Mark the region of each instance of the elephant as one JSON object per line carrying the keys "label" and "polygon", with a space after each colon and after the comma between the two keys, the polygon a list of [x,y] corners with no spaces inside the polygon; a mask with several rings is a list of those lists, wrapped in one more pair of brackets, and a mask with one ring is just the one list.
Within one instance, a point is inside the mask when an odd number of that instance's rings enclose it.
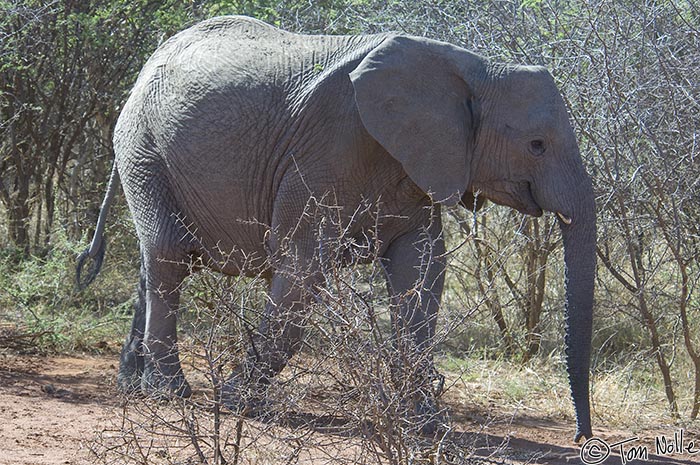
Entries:
{"label": "elephant", "polygon": [[[245,273],[240,260],[261,264],[285,246],[294,245],[294,257],[309,271],[303,285],[313,286],[323,264],[315,257],[319,235],[302,218],[309,199],[332,194],[345,221],[365,201],[381,203],[382,220],[377,223],[372,246],[383,267],[391,299],[418,351],[429,350],[444,284],[445,254],[440,211],[459,204],[476,209],[486,199],[528,215],[556,214],[563,238],[566,286],[566,362],[576,420],[575,440],[592,437],[589,392],[594,280],[596,265],[596,210],[592,182],[585,169],[563,99],[550,73],[543,67],[499,63],[454,45],[432,39],[395,33],[368,35],[306,35],[290,33],[249,17],[225,16],[204,20],[164,42],[146,62],[118,118],[113,137],[115,161],[91,246],[79,257],[77,280],[84,287],[97,276],[104,254],[104,226],[117,186],[121,183],[139,238],[141,262],[138,299],[131,329],[121,354],[118,381],[122,390],[187,397],[192,392],[182,372],[177,347],[176,324],[180,285],[192,269],[182,265],[195,257],[210,256],[203,264],[230,276]],[[268,316],[258,329],[258,343],[223,387],[225,402],[232,405],[244,370],[257,373],[244,379],[263,386],[281,371],[298,348],[303,331],[298,321],[308,303],[294,279],[280,268],[294,266],[282,255],[277,266],[264,270],[269,282]],[[365,238],[375,222],[360,218],[343,231],[348,237]],[[434,259],[424,264],[417,243],[430,237]],[[415,299],[401,298],[423,278]],[[211,259],[213,249],[228,253],[228,260]],[[88,257],[94,265],[87,273],[80,271]]]}

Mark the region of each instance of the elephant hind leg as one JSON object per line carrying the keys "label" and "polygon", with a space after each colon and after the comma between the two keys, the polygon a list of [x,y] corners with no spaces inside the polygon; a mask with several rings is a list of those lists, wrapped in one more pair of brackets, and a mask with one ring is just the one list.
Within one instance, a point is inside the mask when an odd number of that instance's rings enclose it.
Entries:
{"label": "elephant hind leg", "polygon": [[262,413],[266,405],[266,391],[272,379],[283,370],[289,361],[301,348],[304,331],[304,306],[308,304],[310,297],[308,290],[314,286],[316,278],[312,276],[305,279],[296,279],[289,277],[289,273],[277,272],[272,279],[270,289],[271,300],[267,303],[264,316],[251,340],[251,344],[244,359],[236,368],[222,388],[221,399],[223,405],[235,412]]}
{"label": "elephant hind leg", "polygon": [[159,397],[169,397],[173,396],[188,397],[191,391],[182,371],[178,349],[177,332],[177,316],[179,309],[180,286],[190,271],[190,255],[185,243],[169,242],[167,246],[153,246],[154,244],[142,240],[143,267],[143,294],[145,305],[145,317],[143,323],[142,351],[143,355],[143,372],[141,378],[141,389],[144,394]]}
{"label": "elephant hind leg", "polygon": [[145,271],[142,257],[141,262],[141,269],[138,290],[138,295],[133,307],[134,313],[130,332],[128,334],[120,355],[120,363],[117,378],[117,384],[119,389],[123,392],[129,394],[139,391],[141,387],[141,380],[144,370],[143,340],[145,332],[146,312],[146,280]]}
{"label": "elephant hind leg", "polygon": [[177,343],[177,313],[179,309],[179,286],[187,274],[188,266],[183,262],[172,262],[168,260],[153,259],[142,253],[141,275],[138,290],[138,298],[134,305],[134,313],[131,328],[121,352],[117,383],[120,390],[126,393],[142,392],[147,395],[162,397],[180,396],[189,397],[191,390],[182,372]]}
{"label": "elephant hind leg", "polygon": [[140,376],[140,387],[144,394],[160,397],[187,396],[191,393],[181,368],[177,343],[177,319],[180,285],[190,271],[190,259],[195,250],[194,244],[184,227],[182,208],[177,203],[168,179],[164,174],[166,170],[157,157],[119,157],[118,162],[127,201],[134,220],[141,248],[141,274],[139,288],[139,304],[136,309],[132,329],[122,353],[120,372],[120,387],[130,389],[136,388],[136,379]]}
{"label": "elephant hind leg", "polygon": [[[120,363],[117,378],[117,386],[123,392],[129,394],[141,391],[145,382],[145,392],[148,394],[166,385],[173,384],[171,391],[179,395],[189,396],[189,389],[180,368],[176,342],[168,332],[175,332],[178,299],[177,290],[167,292],[160,288],[155,292],[149,292],[147,285],[148,278],[142,253],[141,268],[138,289],[138,295],[133,307],[134,312],[130,331],[126,338],[120,354]],[[157,360],[146,363],[147,356],[145,344],[149,299],[151,299],[149,338],[151,349],[149,357]],[[153,308],[162,308],[167,305],[165,319],[154,317]],[[175,378],[170,382],[158,379],[160,373]],[[169,368],[164,368],[164,363],[174,365]],[[160,344],[161,340],[166,342],[171,339],[172,343]],[[144,376],[148,364],[149,374]],[[175,272],[181,274],[181,269]],[[162,354],[169,354],[165,358]]]}

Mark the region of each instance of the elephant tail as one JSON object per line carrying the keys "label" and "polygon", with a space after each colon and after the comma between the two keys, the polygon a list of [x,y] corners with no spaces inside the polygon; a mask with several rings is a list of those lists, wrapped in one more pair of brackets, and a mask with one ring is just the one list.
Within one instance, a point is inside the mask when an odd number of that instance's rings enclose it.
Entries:
{"label": "elephant tail", "polygon": [[[95,231],[90,246],[78,256],[78,260],[76,272],[76,283],[78,290],[83,290],[92,283],[100,271],[104,257],[105,251],[104,231],[106,219],[108,213],[119,182],[119,176],[115,162],[112,168],[107,190],[100,211]],[[92,266],[87,269],[83,277],[83,267],[88,258],[93,260]]]}

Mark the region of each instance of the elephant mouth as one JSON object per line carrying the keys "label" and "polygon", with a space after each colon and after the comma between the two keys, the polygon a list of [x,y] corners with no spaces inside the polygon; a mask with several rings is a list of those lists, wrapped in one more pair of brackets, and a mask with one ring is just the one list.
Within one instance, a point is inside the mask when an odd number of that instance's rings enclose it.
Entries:
{"label": "elephant mouth", "polygon": [[480,193],[493,202],[497,204],[511,207],[524,214],[536,217],[540,217],[543,213],[543,209],[538,205],[533,196],[530,183],[526,181],[517,182],[509,181],[495,181],[484,183],[475,183],[472,191]]}

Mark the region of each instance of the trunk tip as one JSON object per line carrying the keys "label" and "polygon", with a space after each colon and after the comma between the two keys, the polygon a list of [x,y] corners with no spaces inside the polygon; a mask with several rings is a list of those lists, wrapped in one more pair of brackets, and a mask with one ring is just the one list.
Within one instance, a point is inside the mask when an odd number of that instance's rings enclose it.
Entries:
{"label": "trunk tip", "polygon": [[574,441],[575,443],[579,443],[583,438],[584,442],[592,438],[593,436],[592,432],[590,427],[583,429],[579,427],[577,427],[577,431],[574,437]]}

